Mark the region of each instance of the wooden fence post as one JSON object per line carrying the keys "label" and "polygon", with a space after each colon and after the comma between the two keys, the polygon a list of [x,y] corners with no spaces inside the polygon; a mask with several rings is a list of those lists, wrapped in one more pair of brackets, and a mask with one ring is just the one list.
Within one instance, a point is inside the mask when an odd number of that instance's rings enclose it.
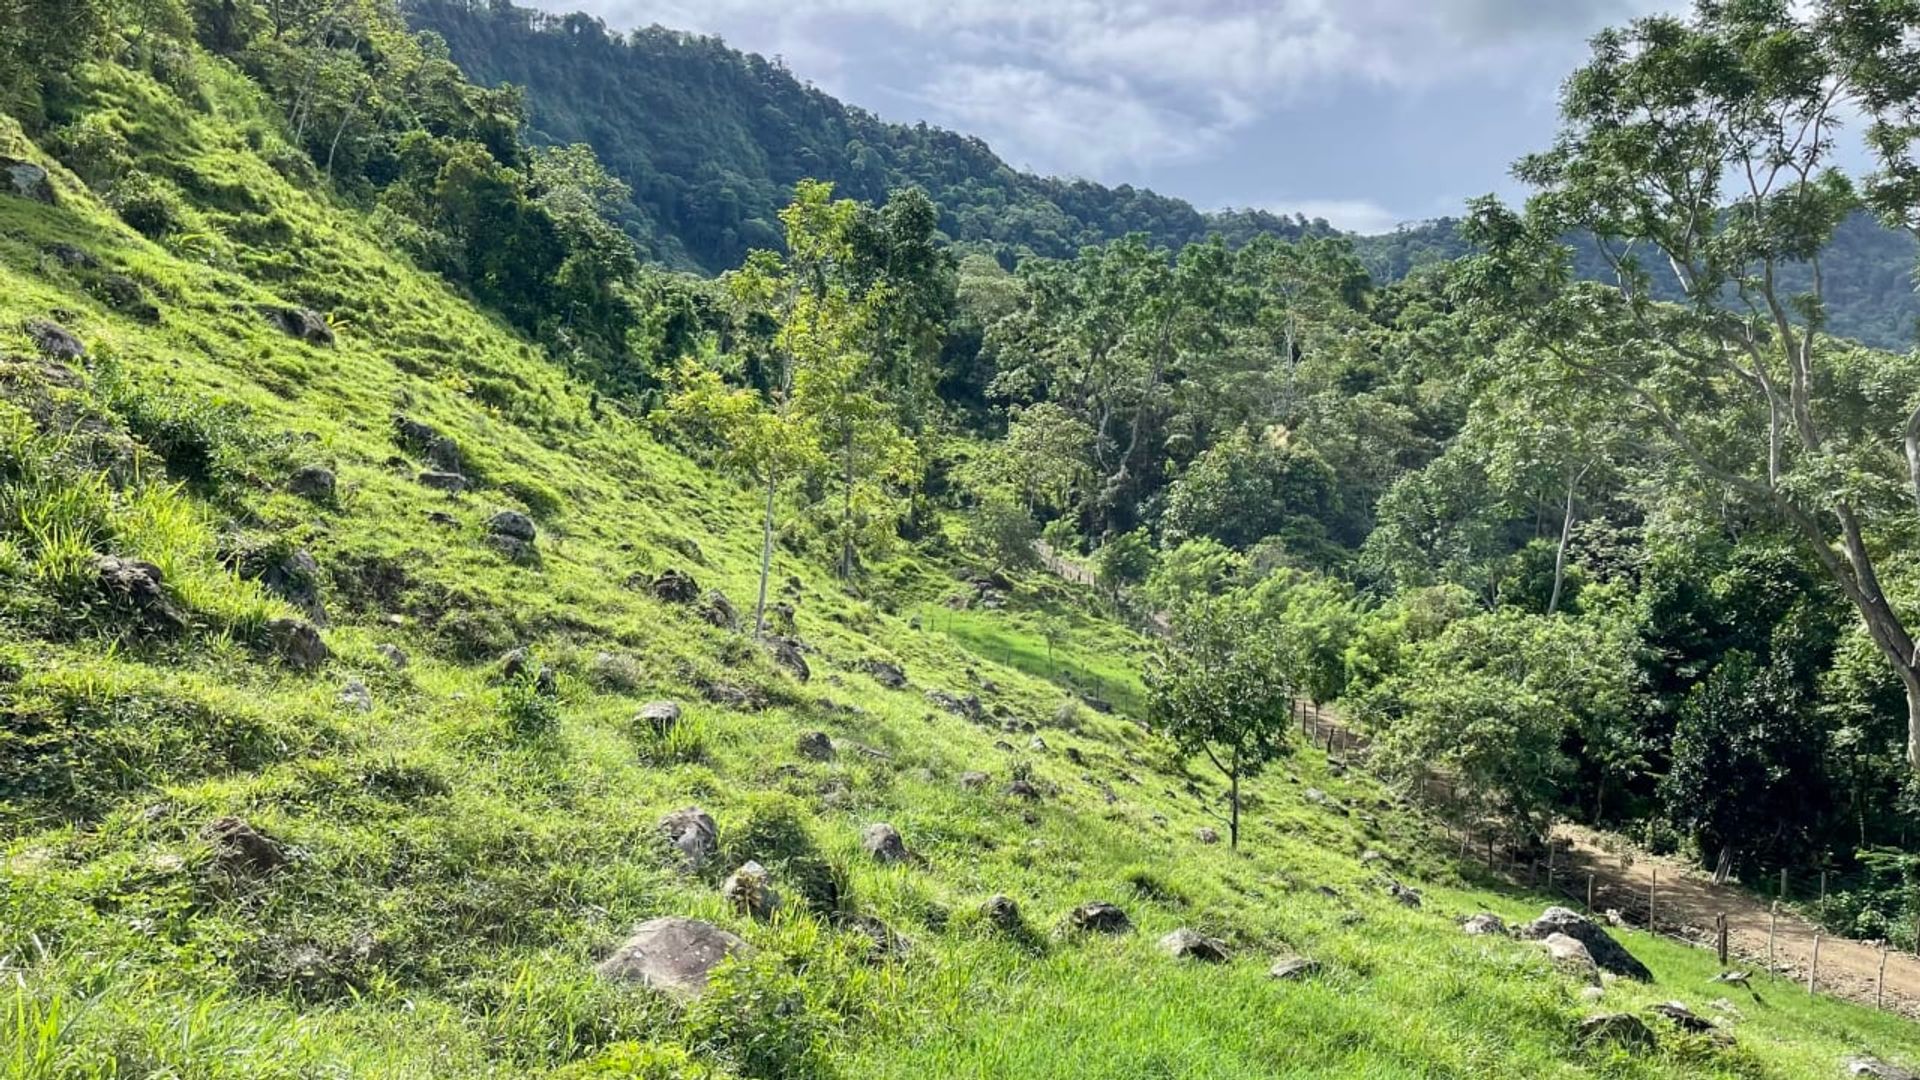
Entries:
{"label": "wooden fence post", "polygon": [[1649,902],[1648,929],[1650,933],[1655,931],[1656,927],[1655,916],[1655,911],[1657,888],[1657,866],[1650,869],[1651,875],[1649,889]]}
{"label": "wooden fence post", "polygon": [[1783,901],[1787,898],[1788,878],[1788,870],[1783,866],[1780,871],[1779,896]]}
{"label": "wooden fence post", "polygon": [[1777,902],[1770,908],[1769,915],[1768,952],[1767,968],[1770,975],[1775,974],[1777,970],[1775,959],[1775,945],[1777,925],[1777,911],[1778,907]]}
{"label": "wooden fence post", "polygon": [[1593,914],[1594,910],[1595,896],[1595,874],[1590,871],[1587,876],[1586,908],[1589,915]]}
{"label": "wooden fence post", "polygon": [[1876,1008],[1883,1008],[1884,998],[1884,989],[1889,947],[1888,943],[1883,941],[1880,958],[1876,988]]}
{"label": "wooden fence post", "polygon": [[1729,953],[1728,942],[1728,917],[1723,911],[1717,915],[1716,920],[1718,961],[1723,969],[1727,966]]}
{"label": "wooden fence post", "polygon": [[1555,879],[1555,843],[1553,837],[1549,833],[1548,840],[1547,879],[1546,885],[1549,891],[1553,890]]}
{"label": "wooden fence post", "polygon": [[1816,993],[1817,981],[1817,972],[1821,940],[1821,934],[1816,931],[1813,940],[1813,949],[1808,976],[1807,991],[1810,996]]}

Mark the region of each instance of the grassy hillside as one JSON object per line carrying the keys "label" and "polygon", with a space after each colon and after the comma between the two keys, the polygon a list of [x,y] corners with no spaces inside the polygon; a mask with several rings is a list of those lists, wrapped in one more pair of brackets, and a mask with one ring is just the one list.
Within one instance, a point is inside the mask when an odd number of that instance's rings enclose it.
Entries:
{"label": "grassy hillside", "polygon": [[[1658,981],[1611,984],[1594,1005],[1531,944],[1462,936],[1455,917],[1483,909],[1518,918],[1545,902],[1461,875],[1418,815],[1305,749],[1252,788],[1246,849],[1201,842],[1220,784],[1174,764],[1133,715],[1102,715],[1073,702],[1037,629],[1043,616],[1067,621],[1066,655],[1123,706],[1141,643],[1045,579],[1017,581],[1007,608],[934,619],[967,569],[937,541],[878,566],[858,597],[788,550],[776,576],[810,673],[804,681],[744,639],[645,588],[669,567],[743,602],[759,548],[755,500],[676,453],[441,282],[401,262],[365,218],[291,182],[268,163],[284,148],[272,114],[230,69],[196,58],[184,93],[111,65],[83,68],[79,87],[146,169],[178,184],[191,222],[161,247],[138,236],[8,120],[0,120],[0,154],[49,169],[55,204],[0,195],[0,899],[0,1073],[24,1077],[600,1076],[914,1077],[1831,1077],[1856,1053],[1920,1061],[1920,1031],[1902,1020],[1768,985],[1740,997],[1727,1041],[1661,1027],[1659,1049],[1638,1053],[1580,1044],[1581,1017],[1676,998],[1713,1015],[1710,956],[1625,933]],[[670,913],[713,919],[758,948],[687,1006],[599,977],[593,968],[638,921]],[[766,923],[730,911],[719,880],[749,858],[765,864],[787,903]],[[656,822],[692,804],[718,821],[720,856],[686,873]],[[1223,938],[1234,957],[1219,968],[1162,956],[1155,941],[1183,925]],[[1121,904],[1135,929],[1112,937],[1055,933],[1070,909],[1092,899]],[[861,850],[861,830],[883,820],[922,858],[884,866]],[[274,313],[305,307],[325,315],[333,340],[295,338]],[[1272,958],[1298,951],[1323,967],[1300,982],[1269,979]],[[681,702],[684,718],[664,736],[636,714],[659,698]],[[526,513],[538,528],[529,550],[491,524],[502,510]],[[1017,901],[1021,925],[1000,930],[980,910],[995,893]],[[880,953],[854,916],[875,917],[911,945]],[[456,462],[473,487],[452,496],[419,480]],[[983,699],[978,718],[944,709],[927,692]],[[910,685],[888,690],[864,663],[898,662]],[[326,613],[321,660],[305,628],[317,600]],[[830,761],[799,752],[811,730],[837,745]],[[1417,909],[1388,894],[1389,875],[1424,891]],[[517,678],[500,660],[529,649]],[[1005,793],[1026,776],[1039,798]]]}

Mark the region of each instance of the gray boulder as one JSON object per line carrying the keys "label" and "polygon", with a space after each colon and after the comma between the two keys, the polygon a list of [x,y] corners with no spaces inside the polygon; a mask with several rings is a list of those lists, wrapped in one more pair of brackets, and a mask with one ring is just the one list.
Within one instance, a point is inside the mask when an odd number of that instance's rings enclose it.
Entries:
{"label": "gray boulder", "polygon": [[649,730],[657,735],[664,736],[678,725],[683,715],[682,707],[676,702],[671,700],[661,700],[645,703],[636,715],[636,724],[645,730]]}
{"label": "gray boulder", "polygon": [[323,665],[330,658],[330,652],[316,627],[306,619],[284,618],[270,619],[265,626],[266,637],[273,649],[289,666],[301,671],[312,671]]}
{"label": "gray boulder", "polygon": [[1322,970],[1322,965],[1317,961],[1300,955],[1286,955],[1276,959],[1269,969],[1269,977],[1277,980],[1288,981],[1303,979],[1316,975]]}
{"label": "gray boulder", "polygon": [[374,701],[371,691],[364,681],[357,678],[349,678],[338,693],[338,700],[342,707],[351,711],[361,713],[370,713],[374,707]]}
{"label": "gray boulder", "polygon": [[697,614],[705,621],[714,626],[725,630],[734,631],[739,629],[739,618],[736,610],[728,598],[717,589],[708,589],[696,609]]}
{"label": "gray boulder", "polygon": [[1600,983],[1600,971],[1588,949],[1579,941],[1565,934],[1553,933],[1538,942],[1546,951],[1551,962],[1555,968],[1595,985]]}
{"label": "gray boulder", "polygon": [[80,339],[60,325],[49,320],[36,319],[26,322],[25,329],[39,351],[48,358],[64,362],[82,359],[86,356],[86,349]]}
{"label": "gray boulder", "polygon": [[318,465],[308,465],[297,470],[287,479],[286,488],[291,494],[316,502],[330,504],[335,500],[337,488],[336,476],[332,470]]}
{"label": "gray boulder", "polygon": [[202,834],[214,847],[216,864],[226,872],[237,875],[256,875],[268,873],[285,865],[289,860],[284,846],[238,817],[224,817],[207,824]]}
{"label": "gray boulder", "polygon": [[1022,925],[1020,912],[1017,903],[1010,897],[1003,894],[996,894],[988,899],[982,906],[982,915],[991,926],[1003,932],[1017,932]]}
{"label": "gray boulder", "polygon": [[383,643],[376,646],[374,652],[391,668],[395,670],[403,669],[409,666],[410,658],[408,654],[398,646],[388,643]]}
{"label": "gray boulder", "polygon": [[898,690],[906,687],[908,680],[902,668],[895,664],[884,660],[871,659],[860,662],[860,668],[882,686],[891,690]]}
{"label": "gray boulder", "polygon": [[174,604],[164,588],[164,578],[159,568],[151,563],[108,555],[95,558],[94,570],[100,591],[109,601],[134,613],[152,629],[177,630],[186,626],[185,617]]}
{"label": "gray boulder", "polygon": [[1123,910],[1114,904],[1102,901],[1092,901],[1074,908],[1067,916],[1067,928],[1073,931],[1106,934],[1123,934],[1132,931],[1132,923]]}
{"label": "gray boulder", "polygon": [[334,332],[323,315],[311,309],[276,305],[262,305],[259,310],[268,323],[288,336],[316,345],[331,346],[335,340]]}
{"label": "gray boulder", "polygon": [[0,176],[5,182],[0,189],[10,196],[51,205],[56,201],[54,189],[47,171],[37,164],[8,157],[0,157]]}
{"label": "gray boulder", "polygon": [[767,645],[775,662],[787,670],[803,683],[810,679],[811,672],[801,644],[797,639],[785,636],[777,636],[768,638]]}
{"label": "gray boulder", "polygon": [[1567,908],[1556,906],[1547,908],[1540,917],[1518,929],[1518,936],[1539,941],[1554,933],[1564,934],[1582,943],[1600,969],[1620,976],[1647,982],[1654,981],[1649,969],[1591,920]]}
{"label": "gray boulder", "polygon": [[696,871],[703,868],[718,850],[718,832],[715,820],[700,807],[687,807],[668,814],[661,818],[658,824],[659,830],[684,857],[688,868]]}
{"label": "gray boulder", "polygon": [[749,860],[726,879],[721,888],[722,897],[735,912],[759,920],[769,919],[780,906],[781,899],[771,882],[770,874],[757,862]]}
{"label": "gray boulder", "polygon": [[837,752],[831,739],[825,732],[811,731],[802,734],[797,741],[796,748],[802,757],[817,761],[828,761],[833,759]]}
{"label": "gray boulder", "polygon": [[862,847],[868,854],[881,863],[896,864],[910,861],[913,856],[906,846],[899,832],[892,825],[885,823],[875,823],[866,827],[862,834]]}
{"label": "gray boulder", "polygon": [[1218,832],[1210,827],[1202,827],[1196,830],[1196,838],[1199,843],[1211,845],[1218,843],[1220,838]]}
{"label": "gray boulder", "polygon": [[1853,1077],[1865,1077],[1871,1080],[1920,1080],[1920,1075],[1912,1071],[1877,1059],[1863,1058],[1849,1061],[1846,1074]]}
{"label": "gray boulder", "polygon": [[1224,963],[1230,959],[1230,951],[1223,941],[1210,937],[1190,928],[1179,928],[1162,937],[1157,946],[1164,952],[1175,959],[1189,959],[1210,963]]}
{"label": "gray boulder", "polygon": [[1491,913],[1480,913],[1469,917],[1462,922],[1462,931],[1471,936],[1484,936],[1489,935],[1504,936],[1508,934],[1508,929],[1500,917]]}
{"label": "gray boulder", "polygon": [[397,444],[433,465],[442,472],[459,474],[464,472],[462,455],[457,443],[430,425],[403,415],[396,415],[393,420],[393,435]]}
{"label": "gray boulder", "polygon": [[1593,1047],[1609,1046],[1633,1052],[1649,1051],[1655,1047],[1657,1040],[1653,1030],[1639,1017],[1623,1012],[1589,1017],[1581,1022],[1577,1030],[1577,1039],[1582,1046]]}
{"label": "gray boulder", "polygon": [[652,595],[665,602],[680,604],[693,604],[699,600],[701,593],[698,583],[691,575],[675,568],[669,568],[652,579],[647,588]]}
{"label": "gray boulder", "polygon": [[680,917],[666,917],[650,920],[637,926],[632,936],[596,968],[602,976],[620,981],[638,983],[683,1001],[699,997],[707,989],[712,970],[730,956],[750,954],[750,947],[737,936],[706,922]]}
{"label": "gray boulder", "polygon": [[424,470],[417,475],[416,482],[424,487],[449,494],[460,494],[469,488],[469,480],[460,473],[435,470]]}

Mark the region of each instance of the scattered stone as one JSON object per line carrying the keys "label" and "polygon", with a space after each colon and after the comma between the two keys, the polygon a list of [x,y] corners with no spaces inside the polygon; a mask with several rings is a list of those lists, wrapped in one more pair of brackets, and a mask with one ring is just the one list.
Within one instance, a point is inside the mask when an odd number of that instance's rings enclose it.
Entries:
{"label": "scattered stone", "polygon": [[391,669],[398,670],[408,667],[410,663],[410,656],[398,646],[388,643],[376,645],[374,651]]}
{"label": "scattered stone", "polygon": [[374,701],[371,691],[363,681],[357,678],[349,678],[338,693],[338,699],[342,707],[360,713],[370,713],[374,707]]}
{"label": "scattered stone", "polygon": [[424,487],[449,494],[457,495],[466,491],[470,485],[468,479],[460,473],[435,470],[427,470],[419,473],[416,478],[416,482]]}
{"label": "scattered stone", "polygon": [[1103,901],[1092,901],[1074,908],[1067,917],[1067,929],[1079,932],[1110,934],[1123,934],[1132,931],[1131,921],[1119,906]]}
{"label": "scattered stone", "polygon": [[1048,750],[1048,745],[1041,736],[1035,735],[1029,741],[1028,747],[1030,751],[1041,752]]}
{"label": "scattered stone", "polygon": [[47,254],[65,266],[72,268],[95,268],[98,264],[98,260],[88,252],[72,244],[57,242],[47,246],[44,250]]}
{"label": "scattered stone", "polygon": [[331,346],[335,340],[334,332],[323,315],[311,309],[274,305],[263,305],[258,309],[269,323],[287,335],[315,345]]}
{"label": "scattered stone", "polygon": [[1412,908],[1418,908],[1422,906],[1422,898],[1419,891],[1395,881],[1390,881],[1385,888],[1388,894],[1405,906]]}
{"label": "scattered stone", "polygon": [[1714,1030],[1714,1025],[1708,1020],[1695,1013],[1684,1003],[1677,1001],[1660,1002],[1651,1007],[1652,1012],[1672,1022],[1685,1031],[1695,1034],[1701,1034]]}
{"label": "scattered stone", "polygon": [[1595,985],[1600,984],[1600,971],[1588,949],[1579,941],[1562,933],[1553,933],[1540,941],[1555,968]]}
{"label": "scattered stone", "polygon": [[881,919],[865,913],[844,913],[835,918],[836,923],[841,929],[865,938],[870,944],[868,959],[873,962],[883,962],[902,959],[911,951],[911,942]]}
{"label": "scattered stone", "polygon": [[1302,792],[1303,801],[1316,805],[1327,805],[1329,798],[1326,793],[1316,787],[1309,787]]}
{"label": "scattered stone", "polygon": [[486,523],[487,539],[493,546],[512,557],[523,557],[532,553],[537,531],[535,524],[526,514],[515,510],[503,510],[493,515]]}
{"label": "scattered stone", "polygon": [[1005,794],[1010,797],[1026,799],[1032,801],[1039,801],[1042,797],[1042,793],[1034,783],[1025,777],[1017,777],[1008,784],[1005,790]]}
{"label": "scattered stone", "polygon": [[393,421],[394,438],[398,445],[432,464],[441,472],[457,474],[464,473],[463,458],[457,443],[430,425],[403,415],[396,415]]}
{"label": "scattered stone", "polygon": [[654,597],[665,602],[681,604],[694,604],[701,595],[698,584],[691,575],[675,568],[669,568],[652,579],[646,588]]}
{"label": "scattered stone", "polygon": [[296,470],[288,479],[286,487],[290,493],[319,503],[330,504],[336,499],[337,483],[334,471],[323,466],[309,465]]}
{"label": "scattered stone", "polygon": [[658,735],[664,737],[678,725],[683,715],[682,708],[677,702],[670,700],[658,700],[643,705],[636,715],[635,720],[637,725]]}
{"label": "scattered stone", "polygon": [[644,671],[640,663],[630,655],[598,652],[589,666],[589,678],[597,686],[603,689],[621,692],[629,692],[639,688],[644,680]]}
{"label": "scattered stone", "polygon": [[1179,928],[1159,939],[1158,947],[1170,956],[1177,959],[1189,959],[1210,963],[1225,963],[1231,958],[1226,942],[1210,937],[1190,928]]}
{"label": "scattered stone", "polygon": [[773,887],[768,873],[759,863],[749,860],[724,881],[721,889],[722,896],[734,911],[758,920],[768,919],[780,905],[780,897]]}
{"label": "scattered stone", "polygon": [[858,667],[883,687],[892,690],[900,690],[907,686],[908,680],[902,668],[888,661],[876,659],[869,659],[861,662]]}
{"label": "scattered stone", "polygon": [[203,835],[214,844],[216,862],[222,869],[234,874],[266,874],[288,863],[287,851],[279,842],[257,830],[241,818],[228,816],[212,821],[203,831]]}
{"label": "scattered stone", "polygon": [[536,693],[542,696],[554,696],[557,692],[557,676],[552,667],[539,663],[527,647],[518,647],[504,654],[498,664],[499,681],[508,682],[531,678]]}
{"label": "scattered stone", "polygon": [[1021,927],[1021,918],[1017,903],[1011,898],[1003,894],[996,894],[988,899],[982,906],[982,915],[990,925],[1003,932],[1017,932]]}
{"label": "scattered stone", "polygon": [[1065,757],[1072,765],[1085,767],[1086,762],[1085,756],[1082,751],[1076,747],[1070,746],[1065,749]]}
{"label": "scattered stone", "polygon": [[1290,981],[1304,979],[1319,974],[1324,968],[1319,961],[1297,955],[1288,955],[1277,958],[1269,969],[1269,977],[1277,980]]}
{"label": "scattered stone", "polygon": [[925,696],[929,702],[951,713],[973,720],[978,720],[982,713],[982,705],[979,697],[971,695],[960,697],[938,689],[927,691]]}
{"label": "scattered stone", "polygon": [[330,658],[330,652],[316,627],[305,619],[281,617],[269,620],[265,626],[266,636],[273,648],[289,666],[301,671],[312,671],[323,665]]}
{"label": "scattered stone", "polygon": [[959,778],[959,782],[962,788],[969,791],[979,791],[984,789],[992,782],[989,774],[979,771],[966,771]]}
{"label": "scattered stone", "polygon": [[884,823],[876,823],[866,827],[862,834],[862,845],[864,850],[879,862],[894,864],[910,861],[913,855],[906,847],[900,834],[892,825]]}
{"label": "scattered stone", "polygon": [[807,682],[811,675],[810,667],[804,655],[803,647],[797,639],[785,636],[774,636],[767,639],[767,645],[775,662],[787,670],[802,682]]}
{"label": "scattered stone", "polygon": [[1864,1058],[1850,1061],[1847,1067],[1849,1076],[1870,1078],[1870,1080],[1920,1080],[1920,1074],[1876,1059]]}
{"label": "scattered stone", "polygon": [[242,576],[259,582],[265,590],[299,610],[316,626],[327,625],[327,615],[320,593],[321,570],[316,559],[305,549],[283,552],[265,548],[239,554],[237,568]]}
{"label": "scattered stone", "polygon": [[1621,1013],[1612,1013],[1589,1017],[1581,1022],[1577,1030],[1578,1041],[1584,1046],[1593,1047],[1607,1045],[1634,1052],[1652,1050],[1658,1041],[1651,1028],[1636,1015]]}
{"label": "scattered stone", "polygon": [[1004,740],[997,740],[992,744],[994,749],[1007,753],[1014,753],[1016,749],[1012,744]]}
{"label": "scattered stone", "polygon": [[1588,985],[1582,987],[1579,994],[1580,999],[1586,1004],[1597,1004],[1605,998],[1605,988],[1601,985]]}
{"label": "scattered stone", "polygon": [[1087,707],[1100,714],[1109,715],[1115,711],[1113,705],[1105,699],[1096,696],[1083,694],[1081,699]]}
{"label": "scattered stone", "polygon": [[711,971],[729,956],[751,953],[750,947],[738,937],[711,924],[682,917],[664,917],[641,923],[626,942],[596,969],[603,976],[621,981],[636,982],[683,1001],[699,997],[707,988]]}
{"label": "scattered stone", "polygon": [[1481,936],[1492,935],[1505,936],[1509,932],[1503,920],[1497,915],[1490,913],[1478,913],[1467,918],[1462,924],[1462,931],[1469,936]]}
{"label": "scattered stone", "polygon": [[1359,862],[1364,865],[1380,862],[1386,860],[1384,854],[1374,849],[1366,849],[1359,857]]}
{"label": "scattered stone", "polygon": [[757,691],[722,681],[716,681],[703,686],[703,694],[708,701],[735,709],[746,710],[754,710],[764,708],[767,703],[764,695]]}
{"label": "scattered stone", "polygon": [[1197,829],[1195,835],[1198,842],[1210,845],[1218,843],[1220,838],[1218,832],[1210,827],[1202,827]]}
{"label": "scattered stone", "polygon": [[130,608],[155,629],[177,630],[186,626],[186,619],[165,592],[163,575],[159,568],[151,563],[108,555],[95,558],[94,567],[100,590],[113,602]]}
{"label": "scattered stone", "polygon": [[796,748],[802,757],[817,761],[828,761],[834,759],[837,752],[831,739],[825,732],[811,731],[802,734],[797,741]]}
{"label": "scattered stone", "polygon": [[708,589],[695,611],[705,621],[714,626],[729,631],[737,631],[739,627],[739,620],[737,612],[726,596],[717,589]]}
{"label": "scattered stone", "polygon": [[701,870],[718,850],[718,831],[714,819],[699,807],[687,807],[668,814],[661,818],[658,824],[660,831],[684,857],[688,869],[696,871]]}
{"label": "scattered stone", "polygon": [[86,349],[83,343],[73,334],[60,325],[49,320],[37,319],[26,322],[25,329],[34,342],[37,349],[45,356],[51,359],[65,362],[79,360],[86,356]]}
{"label": "scattered stone", "polygon": [[444,511],[435,510],[427,512],[426,517],[428,522],[446,528],[451,528],[458,526],[458,520],[452,515]]}
{"label": "scattered stone", "polygon": [[137,281],[125,274],[113,273],[105,276],[100,283],[100,290],[109,306],[140,321],[151,324],[160,322],[161,310],[147,298],[145,291]]}
{"label": "scattered stone", "polygon": [[1519,936],[1532,939],[1543,938],[1554,933],[1562,933],[1583,943],[1601,970],[1645,982],[1653,981],[1652,972],[1602,929],[1584,916],[1563,907],[1556,906],[1547,908],[1538,919],[1517,929]]}
{"label": "scattered stone", "polygon": [[3,190],[11,196],[51,205],[56,203],[55,192],[48,173],[43,167],[29,162],[7,157],[0,157],[0,176],[4,176],[6,183]]}

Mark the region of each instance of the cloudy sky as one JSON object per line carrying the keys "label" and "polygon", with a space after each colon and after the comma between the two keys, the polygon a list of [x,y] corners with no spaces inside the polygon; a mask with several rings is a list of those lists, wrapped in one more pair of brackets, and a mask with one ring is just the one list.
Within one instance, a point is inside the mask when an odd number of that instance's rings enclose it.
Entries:
{"label": "cloudy sky", "polygon": [[1583,55],[1589,33],[1654,8],[1682,8],[1678,0],[624,0],[534,0],[549,11],[586,10],[622,30],[651,23],[719,35],[738,48],[783,57],[794,74],[889,120],[933,123],[985,138],[1007,161],[1035,171],[1150,187],[1209,208],[1247,206],[1326,217],[1338,225],[1369,232],[1458,210],[1465,198],[1491,190],[1513,191],[1506,165],[1552,136],[1557,85]]}

